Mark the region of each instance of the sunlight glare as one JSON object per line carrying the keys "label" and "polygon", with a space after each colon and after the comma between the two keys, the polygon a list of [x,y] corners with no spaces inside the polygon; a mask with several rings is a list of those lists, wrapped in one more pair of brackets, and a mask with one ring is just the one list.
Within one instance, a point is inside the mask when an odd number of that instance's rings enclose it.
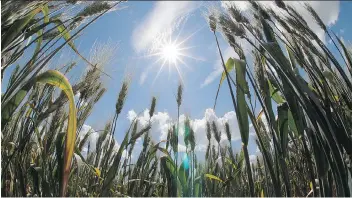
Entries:
{"label": "sunlight glare", "polygon": [[187,58],[193,59],[199,61],[204,61],[204,59],[194,57],[190,54],[188,50],[196,46],[184,46],[185,42],[189,40],[192,36],[206,26],[203,26],[188,36],[184,39],[180,41],[178,40],[178,36],[174,39],[172,39],[172,34],[167,35],[169,36],[164,36],[155,40],[154,47],[151,47],[148,55],[141,57],[144,58],[152,57],[156,56],[158,58],[151,65],[158,65],[157,73],[152,83],[153,85],[166,65],[168,66],[169,72],[169,78],[172,67],[176,70],[178,75],[180,79],[181,84],[183,84],[183,78],[182,76],[183,72],[180,67],[180,63],[188,68],[188,69],[192,69],[185,63],[186,62],[182,59]]}
{"label": "sunlight glare", "polygon": [[169,64],[171,63],[176,64],[178,59],[180,59],[180,50],[175,44],[171,43],[168,43],[163,46],[161,51],[162,53],[163,58],[169,62]]}

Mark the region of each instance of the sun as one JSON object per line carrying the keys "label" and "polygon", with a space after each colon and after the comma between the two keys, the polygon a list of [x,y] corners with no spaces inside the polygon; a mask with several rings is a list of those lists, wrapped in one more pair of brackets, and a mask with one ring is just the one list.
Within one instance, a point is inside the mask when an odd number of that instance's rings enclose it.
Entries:
{"label": "sun", "polygon": [[169,39],[165,39],[157,41],[157,47],[153,50],[156,52],[149,55],[152,56],[156,56],[159,58],[153,63],[160,66],[158,71],[154,79],[153,84],[159,76],[165,66],[167,65],[169,69],[169,77],[170,75],[171,69],[176,69],[177,72],[180,79],[181,83],[183,83],[183,77],[182,72],[180,66],[180,64],[187,66],[183,59],[186,57],[192,57],[188,54],[187,49],[193,48],[191,47],[184,47],[183,44],[184,44],[186,40],[184,40],[180,42],[177,41],[177,38],[173,41],[170,35]]}
{"label": "sun", "polygon": [[[185,63],[184,58],[188,58],[201,61],[205,61],[203,60],[192,56],[188,50],[196,46],[186,46],[186,42],[200,29],[191,34],[183,40],[179,40],[179,33],[176,38],[172,38],[172,34],[170,34],[161,38],[155,39],[153,45],[150,49],[149,54],[143,57],[158,57],[152,64],[152,66],[157,66],[160,68],[155,69],[156,75],[153,81],[153,85],[165,67],[168,67],[169,73],[169,79],[170,77],[171,70],[176,69],[177,73],[182,84],[183,84],[183,73],[181,69],[181,65],[185,66],[186,68],[190,69],[190,67]],[[150,66],[147,71],[151,70]]]}
{"label": "sun", "polygon": [[179,57],[182,56],[181,51],[180,53],[181,49],[178,46],[173,43],[167,43],[162,47],[161,52],[164,60],[166,60],[170,63],[175,64],[177,64],[177,60],[181,58]]}

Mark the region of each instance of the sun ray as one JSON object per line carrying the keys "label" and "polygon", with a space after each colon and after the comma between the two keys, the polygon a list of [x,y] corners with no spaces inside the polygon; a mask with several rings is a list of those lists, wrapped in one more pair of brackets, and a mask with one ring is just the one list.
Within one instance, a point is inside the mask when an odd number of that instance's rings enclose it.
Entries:
{"label": "sun ray", "polygon": [[181,53],[180,52],[179,56],[185,57],[200,61],[206,61],[203,59],[199,58],[188,55]]}
{"label": "sun ray", "polygon": [[203,25],[203,26],[191,34],[182,41],[181,42],[177,44],[177,47],[181,45],[188,40],[198,32],[206,26],[207,25]]}
{"label": "sun ray", "polygon": [[181,84],[184,85],[184,81],[181,73],[177,65],[175,65],[175,67],[177,71],[180,78]]}
{"label": "sun ray", "polygon": [[170,80],[171,72],[171,66],[169,64],[168,71],[168,80]]}
{"label": "sun ray", "polygon": [[[175,40],[175,42],[176,44],[178,40],[180,35],[184,28],[185,24],[185,22],[183,22],[182,25],[181,30],[179,31],[177,36]],[[186,19],[185,21],[187,21]]]}
{"label": "sun ray", "polygon": [[191,68],[179,57],[177,57],[177,60],[184,65],[189,69]]}
{"label": "sun ray", "polygon": [[194,48],[197,46],[190,46],[188,47],[178,48],[180,51]]}
{"label": "sun ray", "polygon": [[164,66],[167,61],[166,59],[165,59],[158,72],[155,78],[154,79],[152,84],[154,84],[156,80],[161,72]]}
{"label": "sun ray", "polygon": [[143,56],[145,58],[157,56],[159,58],[151,65],[153,66],[161,61],[162,63],[157,70],[156,75],[152,83],[154,85],[155,81],[157,80],[161,73],[164,69],[166,64],[168,67],[168,79],[170,79],[171,71],[172,68],[175,68],[182,84],[184,83],[183,73],[180,66],[184,66],[188,69],[192,69],[187,64],[183,58],[188,58],[201,61],[206,61],[204,60],[190,55],[188,49],[194,48],[197,46],[185,46],[184,44],[198,32],[205,27],[205,25],[200,28],[184,39],[179,42],[178,40],[180,33],[177,35],[176,39],[173,39],[172,32],[162,37],[155,41],[156,45],[153,45],[153,49],[152,47],[149,55]]}
{"label": "sun ray", "polygon": [[135,58],[138,59],[147,58],[161,55],[163,53],[161,52],[157,52],[155,53],[146,55],[137,57]]}
{"label": "sun ray", "polygon": [[149,68],[151,68],[157,65],[157,63],[161,61],[162,60],[164,59],[161,57],[158,58],[158,59],[151,64],[150,64]]}

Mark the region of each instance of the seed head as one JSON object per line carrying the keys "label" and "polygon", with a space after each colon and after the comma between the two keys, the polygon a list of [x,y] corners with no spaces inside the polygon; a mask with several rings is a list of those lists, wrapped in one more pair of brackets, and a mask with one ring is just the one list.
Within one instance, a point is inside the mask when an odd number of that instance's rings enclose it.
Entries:
{"label": "seed head", "polygon": [[156,98],[154,97],[153,96],[152,101],[149,113],[150,118],[152,118],[153,115],[155,110],[156,102]]}
{"label": "seed head", "polygon": [[170,128],[168,129],[167,140],[166,144],[166,148],[167,150],[171,141],[172,135],[172,128]]}
{"label": "seed head", "polygon": [[249,0],[249,2],[254,10],[257,11],[259,10],[259,6],[257,2],[253,0]]}
{"label": "seed head", "polygon": [[212,14],[209,14],[208,19],[209,26],[211,31],[214,32],[216,29],[216,23],[217,23],[214,13],[210,13]]}
{"label": "seed head", "polygon": [[150,135],[149,137],[149,132],[146,132],[144,137],[143,146],[143,150],[145,150],[149,144],[151,140]]}
{"label": "seed head", "polygon": [[217,159],[217,155],[215,145],[212,145],[212,156],[215,161]]}
{"label": "seed head", "polygon": [[262,95],[264,95],[266,93],[266,89],[267,85],[266,79],[264,75],[264,70],[261,57],[259,54],[259,52],[255,52],[254,55],[254,66],[255,80],[256,80],[259,87],[259,90]]}
{"label": "seed head", "polygon": [[60,32],[56,29],[53,30],[49,32],[47,32],[42,36],[43,40],[49,40],[53,39],[59,35],[60,35]]}
{"label": "seed head", "polygon": [[269,14],[265,11],[263,7],[255,1],[253,0],[249,0],[250,5],[251,4],[253,9],[260,14],[260,16],[264,19],[270,19],[270,18]]}
{"label": "seed head", "polygon": [[278,16],[277,20],[280,24],[288,33],[292,33],[292,30],[291,29],[286,22],[279,17]]}
{"label": "seed head", "polygon": [[94,103],[98,102],[99,100],[103,95],[106,91],[106,90],[107,89],[104,88],[100,89],[100,90],[97,94],[94,100]]}
{"label": "seed head", "polygon": [[80,12],[75,16],[77,17],[89,17],[103,12],[111,8],[111,4],[110,4],[107,2],[95,2],[86,7]]}
{"label": "seed head", "polygon": [[235,47],[234,44],[236,42],[234,37],[227,31],[225,30],[227,29],[223,29],[223,32],[228,43],[234,48]]}
{"label": "seed head", "polygon": [[127,94],[128,89],[128,85],[127,81],[124,81],[120,91],[116,105],[116,113],[118,116],[121,112],[122,108],[124,104],[125,99]]}
{"label": "seed head", "polygon": [[[137,134],[138,123],[138,119],[137,121],[135,121],[131,134],[131,137],[133,137]],[[129,154],[131,154],[132,151],[135,143],[136,139],[133,139],[131,138],[131,146],[129,150]]]}
{"label": "seed head", "polygon": [[233,49],[234,47],[234,50],[238,55],[241,60],[245,60],[245,57],[243,49],[240,44],[235,41],[234,44]]}
{"label": "seed head", "polygon": [[211,128],[209,120],[208,122],[207,120],[206,127],[207,135],[206,133],[208,141],[210,142],[211,136]]}
{"label": "seed head", "polygon": [[145,133],[149,131],[151,129],[151,125],[149,123],[147,126],[142,129],[137,133],[131,136],[131,140],[130,140],[131,142],[136,140],[140,137]]}
{"label": "seed head", "polygon": [[235,6],[231,6],[230,8],[229,6],[229,12],[232,17],[239,23],[244,23],[248,24],[249,22],[247,18],[243,16],[243,15],[239,9]]}
{"label": "seed head", "polygon": [[99,71],[95,68],[91,68],[93,69],[89,69],[83,78],[81,82],[82,82],[82,85],[79,90],[80,92],[80,99],[82,100],[86,100],[96,92],[102,85],[100,82],[100,80]]}
{"label": "seed head", "polygon": [[190,130],[189,141],[191,146],[191,150],[194,151],[195,147],[195,138],[194,131],[191,127]]}
{"label": "seed head", "polygon": [[[137,133],[138,123],[138,121],[135,121],[131,134],[131,137],[134,137]],[[132,148],[131,150],[131,147],[133,147],[135,143],[136,139],[133,139],[131,138],[131,145],[129,153],[132,153],[130,152],[134,149]]]}
{"label": "seed head", "polygon": [[181,84],[179,84],[178,89],[177,98],[177,102],[179,108],[182,102],[182,96],[183,88]]}
{"label": "seed head", "polygon": [[219,19],[219,24],[221,25],[223,33],[227,32],[227,33],[242,37],[244,36],[245,32],[244,28],[242,24],[238,24],[234,22],[234,21],[230,19],[228,15],[222,14],[221,16],[220,14],[218,21]]}
{"label": "seed head", "polygon": [[305,6],[306,8],[312,16],[318,25],[325,31],[327,31],[327,29],[324,23],[316,12],[312,7],[312,6],[307,3],[305,3]]}
{"label": "seed head", "polygon": [[179,152],[178,151],[178,136],[177,131],[175,125],[173,125],[173,128],[171,138],[171,145],[174,152],[175,153]]}
{"label": "seed head", "polygon": [[281,0],[275,0],[276,5],[281,8],[286,10],[286,6],[284,2]]}
{"label": "seed head", "polygon": [[210,142],[208,143],[210,144],[208,144],[205,156],[206,160],[208,160],[211,147]]}
{"label": "seed head", "polygon": [[[302,22],[304,26],[307,26],[307,23],[299,13],[292,7],[288,5],[287,8],[288,12],[290,12],[293,16],[293,20],[298,20],[301,24]],[[289,17],[288,19],[290,19]]]}
{"label": "seed head", "polygon": [[221,132],[222,131],[219,131],[216,125],[215,121],[212,122],[212,127],[215,140],[219,143],[220,142]]}
{"label": "seed head", "polygon": [[88,142],[87,157],[89,155],[90,151],[90,142]]}
{"label": "seed head", "polygon": [[97,150],[99,147],[100,149],[103,142],[104,142],[108,134],[111,129],[112,123],[110,120],[106,125],[105,124],[104,130],[99,136],[96,146]]}
{"label": "seed head", "polygon": [[266,128],[263,121],[261,120],[263,119],[259,119],[257,125],[258,123],[258,129],[259,127],[258,133],[259,137],[257,138],[259,138],[263,141],[263,145],[265,149],[269,149],[270,147],[270,138],[267,132],[266,133]]}
{"label": "seed head", "polygon": [[69,31],[73,30],[80,26],[84,21],[84,18],[80,16],[78,17],[77,17],[72,21],[73,22],[69,24],[67,28]]}
{"label": "seed head", "polygon": [[190,135],[190,121],[188,117],[185,119],[184,128],[185,126],[184,141],[186,145],[186,147],[188,147]]}
{"label": "seed head", "polygon": [[229,142],[231,142],[231,135],[230,128],[228,122],[226,122],[225,125],[225,131]]}

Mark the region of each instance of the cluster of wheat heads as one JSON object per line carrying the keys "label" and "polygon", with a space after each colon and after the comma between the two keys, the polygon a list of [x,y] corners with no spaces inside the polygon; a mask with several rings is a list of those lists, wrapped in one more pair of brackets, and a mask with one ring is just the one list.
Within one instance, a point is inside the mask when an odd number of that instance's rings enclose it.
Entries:
{"label": "cluster of wheat heads", "polygon": [[[6,69],[14,67],[6,88],[1,97],[1,137],[2,147],[1,176],[2,192],[4,196],[21,196],[32,195],[51,196],[66,195],[72,161],[76,145],[76,131],[79,131],[94,105],[104,93],[105,89],[99,79],[102,72],[99,60],[93,63],[89,61],[79,53],[74,44],[74,39],[88,26],[104,14],[114,8],[119,2],[103,2],[85,3],[74,1],[23,1],[7,1],[2,3],[1,10],[2,21],[1,28],[1,73],[4,74]],[[87,65],[89,69],[84,78],[72,86],[62,73],[66,74],[75,66],[76,62],[69,62],[61,68],[57,67],[50,62],[64,46],[69,46]],[[55,87],[59,88],[63,91],[58,97],[54,97]],[[73,96],[80,92],[79,102],[75,105]],[[48,66],[56,68],[58,70],[46,70]],[[80,105],[83,99],[85,103],[84,109]],[[32,54],[27,59],[23,54]],[[21,59],[24,65],[17,64]]]}
{"label": "cluster of wheat heads", "polygon": [[[183,95],[183,86],[178,87],[175,104],[179,116],[168,130],[167,139],[157,143],[152,140],[150,134],[153,123],[152,118],[157,106],[157,100],[153,96],[149,109],[149,122],[141,128],[136,117],[125,131],[116,131],[117,121],[128,95],[129,81],[124,81],[118,94],[113,117],[98,134],[96,145],[91,145],[89,138],[93,133],[80,134],[85,121],[92,111],[93,107],[106,91],[101,81],[103,61],[96,57],[88,60],[79,53],[73,43],[74,38],[88,25],[113,7],[113,3],[92,3],[65,21],[60,17],[61,8],[75,6],[76,1],[58,2],[27,2],[19,7],[15,1],[2,3],[2,72],[13,65],[31,45],[35,46],[33,55],[25,65],[16,67],[13,71],[6,90],[2,96],[1,112],[1,187],[3,196],[186,196],[190,197],[211,196],[351,196],[352,121],[351,52],[340,39],[329,30],[310,6],[306,7],[337,49],[334,54],[308,26],[304,20],[294,9],[277,0],[277,9],[286,14],[281,15],[251,0],[252,16],[247,18],[235,7],[230,7],[225,11],[210,13],[207,19],[217,42],[216,31],[220,31],[237,54],[240,59],[230,58],[225,62],[219,49],[224,71],[219,84],[219,89],[225,79],[230,92],[239,127],[243,147],[240,153],[234,153],[231,142],[230,122],[220,126],[210,120],[206,124],[206,135],[208,143],[204,159],[198,159],[196,149],[197,145],[190,117],[181,124],[179,118]],[[59,71],[45,70],[45,66],[66,44],[87,64],[88,69],[77,83],[71,85]],[[247,148],[251,123],[257,136],[256,141],[261,154],[251,162]],[[247,60],[239,41],[247,42],[252,48],[253,61]],[[181,153],[178,148],[181,129],[186,147],[186,152]],[[63,68],[62,73],[66,74],[76,65],[72,62]],[[114,140],[115,133],[124,133],[124,138],[118,141],[120,145]],[[221,144],[221,136],[224,131],[229,144]],[[55,86],[64,91],[54,98]],[[137,139],[142,139],[142,148],[135,148]],[[72,98],[80,93],[77,101]],[[27,43],[29,37],[35,38]],[[12,11],[17,6],[16,12]]]}
{"label": "cluster of wheat heads", "polygon": [[[258,196],[261,191],[264,195],[273,196],[304,196],[308,194],[316,196],[351,196],[351,186],[352,134],[351,104],[352,100],[352,86],[351,75],[352,53],[338,37],[326,27],[315,11],[308,3],[305,7],[332,42],[337,53],[333,54],[330,48],[324,44],[298,13],[293,8],[281,1],[275,1],[276,8],[264,8],[259,2],[249,1],[251,8],[250,16],[246,16],[235,6],[229,6],[225,12],[211,13],[208,18],[210,28],[217,40],[216,31],[219,30],[236,53],[240,59],[230,58],[226,62],[222,59],[224,71],[218,88],[225,79],[230,90],[234,108],[236,112],[243,145],[243,150],[246,168],[248,189],[251,196]],[[248,158],[247,146],[248,140],[248,119],[252,123],[257,136],[256,140],[263,157],[263,169],[260,170],[259,161],[256,167],[251,167]],[[251,53],[246,55],[238,41],[242,41],[252,47]],[[256,114],[253,105],[257,101],[262,109]],[[231,70],[235,71],[235,81],[230,74]],[[253,58],[252,65],[246,56]],[[222,57],[221,51],[218,45],[220,56]]]}

